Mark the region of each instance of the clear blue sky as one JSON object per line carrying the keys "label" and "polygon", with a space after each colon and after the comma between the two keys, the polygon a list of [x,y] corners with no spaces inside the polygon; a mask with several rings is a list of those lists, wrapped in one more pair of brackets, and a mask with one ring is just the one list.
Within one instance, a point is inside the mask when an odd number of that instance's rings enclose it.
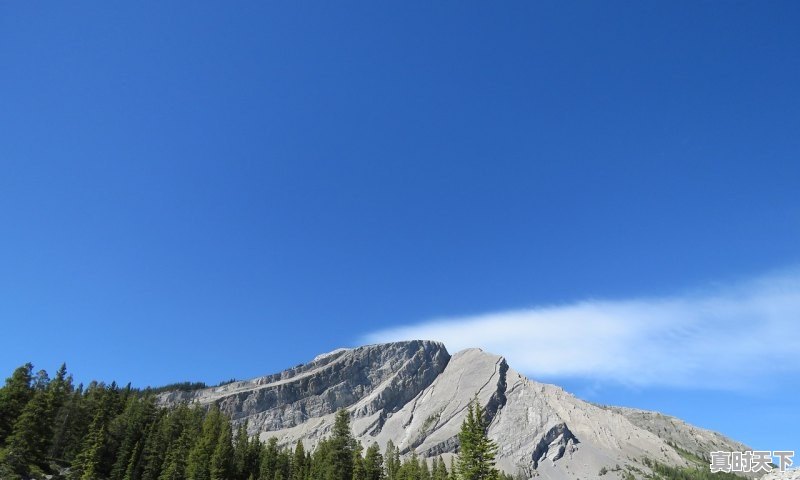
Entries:
{"label": "clear blue sky", "polygon": [[[183,380],[217,381],[271,373],[340,346],[352,346],[370,332],[440,318],[599,299],[619,300],[662,296],[718,282],[737,282],[800,264],[800,4],[796,2],[284,2],[2,2],[0,10],[0,365],[4,377],[26,360],[53,372],[63,360],[77,376],[146,385]],[[593,378],[566,378],[559,382],[591,400],[660,409],[765,449],[799,448],[798,380],[764,372],[770,393],[692,388],[596,386]]]}

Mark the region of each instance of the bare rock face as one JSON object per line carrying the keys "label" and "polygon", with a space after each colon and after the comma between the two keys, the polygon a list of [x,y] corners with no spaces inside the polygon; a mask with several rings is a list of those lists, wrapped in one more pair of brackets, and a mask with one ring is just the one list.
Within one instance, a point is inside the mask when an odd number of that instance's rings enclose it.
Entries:
{"label": "bare rock face", "polygon": [[250,433],[275,432],[302,426],[308,421],[332,415],[338,410],[359,405],[357,416],[370,415],[376,412],[390,413],[400,409],[420,391],[430,384],[444,369],[451,357],[441,343],[424,341],[408,341],[379,346],[369,346],[352,349],[343,349],[319,356],[310,363],[297,366],[280,373],[191,392],[170,392],[161,396],[162,403],[171,404],[184,401],[208,404],[214,402],[237,423],[247,419]]}
{"label": "bare rock face", "polygon": [[469,403],[476,398],[485,408],[489,422],[488,435],[499,444],[498,466],[510,474],[553,479],[597,478],[602,468],[613,473],[625,468],[640,478],[648,473],[644,458],[676,466],[688,465],[684,450],[705,458],[711,449],[742,450],[742,445],[713,432],[702,430],[675,419],[652,412],[599,406],[584,402],[556,386],[534,382],[510,368],[503,357],[472,348],[450,356],[441,343],[419,340],[338,350],[281,373],[192,392],[168,392],[159,398],[164,405],[187,400],[205,405],[215,403],[238,423],[247,421],[249,433],[265,439],[275,436],[281,445],[289,446],[300,440],[310,449],[331,430],[337,409],[346,408],[351,412],[353,433],[365,446],[376,442],[383,448],[390,439],[404,455],[415,451],[420,457],[451,456],[458,451],[458,433]]}
{"label": "bare rock face", "polygon": [[682,449],[700,458],[708,459],[710,451],[747,451],[753,449],[743,444],[730,439],[717,432],[697,427],[689,424],[680,419],[656,412],[624,407],[610,407],[603,407],[625,416],[633,424],[657,435],[672,445],[677,445]]}

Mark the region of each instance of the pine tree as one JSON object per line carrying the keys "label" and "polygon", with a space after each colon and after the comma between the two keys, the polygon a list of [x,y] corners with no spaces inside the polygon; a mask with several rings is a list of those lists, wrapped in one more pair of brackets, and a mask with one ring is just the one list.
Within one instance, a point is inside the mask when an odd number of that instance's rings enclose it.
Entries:
{"label": "pine tree", "polygon": [[211,459],[218,444],[223,422],[224,421],[217,405],[213,405],[210,410],[206,413],[201,432],[200,437],[190,451],[187,466],[187,478],[190,480],[209,480],[211,477]]}
{"label": "pine tree", "polygon": [[361,444],[356,443],[353,449],[353,467],[352,480],[366,480],[366,472],[364,467],[364,463],[362,455],[363,448]]}
{"label": "pine tree", "polygon": [[141,463],[141,480],[157,480],[160,474],[168,446],[167,442],[168,422],[168,412],[165,410],[161,410],[144,437],[144,443],[142,448]]}
{"label": "pine tree", "polygon": [[393,440],[388,440],[385,450],[384,460],[386,468],[386,476],[387,480],[398,480],[398,474],[400,467],[399,451],[392,441]]}
{"label": "pine tree", "polygon": [[36,471],[43,471],[47,469],[45,457],[50,437],[50,405],[47,393],[43,386],[39,386],[31,400],[25,406],[15,424],[12,433],[6,440],[6,446],[0,454],[0,461],[6,463],[17,473],[24,476],[29,474],[32,468]]}
{"label": "pine tree", "polygon": [[97,413],[89,429],[89,433],[84,442],[84,446],[73,465],[74,470],[79,473],[81,480],[93,480],[101,477],[103,468],[103,460],[106,454],[105,449],[106,445],[107,431],[106,422],[102,411]]}
{"label": "pine tree", "polygon": [[238,426],[234,437],[233,448],[233,478],[236,480],[246,480],[250,473],[249,471],[248,458],[250,446],[249,445],[249,439],[247,433],[247,421]]}
{"label": "pine tree", "polygon": [[259,477],[259,471],[263,449],[263,445],[257,436],[249,440],[247,455],[247,465],[245,479],[250,480],[251,476],[255,480]]}
{"label": "pine tree", "polygon": [[226,418],[223,418],[216,445],[210,463],[210,480],[228,480],[232,477],[233,467],[233,455],[232,434],[230,421]]}
{"label": "pine tree", "polygon": [[141,453],[144,437],[148,424],[153,421],[155,409],[154,400],[150,397],[142,399],[126,395],[128,399],[124,411],[112,423],[110,430],[110,436],[114,439],[111,447],[116,453],[116,458],[110,476],[110,480],[122,480],[134,460],[134,467],[138,462]]}
{"label": "pine tree", "polygon": [[401,468],[402,476],[405,480],[421,480],[421,468],[420,464],[419,459],[415,451],[413,451],[410,457],[406,459]]}
{"label": "pine tree", "polygon": [[420,464],[420,474],[419,476],[420,480],[431,480],[431,475],[428,463],[427,463],[426,459],[422,459],[421,463]]}
{"label": "pine tree", "polygon": [[374,443],[367,448],[364,459],[365,480],[384,480],[384,473],[383,458],[381,454],[377,443]]}
{"label": "pine tree", "polygon": [[277,438],[271,437],[267,442],[262,452],[259,473],[259,480],[274,480],[276,470],[277,470],[278,455]]}
{"label": "pine tree", "polygon": [[184,480],[186,477],[186,471],[188,460],[188,453],[191,447],[191,434],[187,429],[170,448],[165,458],[163,470],[159,476],[159,480]]}
{"label": "pine tree", "polygon": [[448,472],[444,460],[439,456],[435,461],[433,470],[432,475],[433,480],[449,480]]}
{"label": "pine tree", "polygon": [[473,401],[468,408],[468,414],[462,425],[459,435],[459,450],[457,466],[457,473],[460,480],[497,480],[499,472],[495,467],[495,458],[497,446],[486,434],[487,426],[484,419],[485,413],[483,409],[477,401]]}
{"label": "pine tree", "polygon": [[0,447],[4,444],[7,437],[12,433],[14,425],[26,404],[30,401],[33,396],[34,391],[31,385],[33,365],[29,362],[14,371],[11,377],[7,378],[4,387],[0,389]]}
{"label": "pine tree", "polygon": [[309,476],[311,480],[329,480],[332,476],[331,471],[332,460],[331,462],[332,450],[331,441],[328,437],[320,441],[317,445],[316,448],[311,456]]}
{"label": "pine tree", "polygon": [[50,382],[47,388],[51,410],[55,413],[62,407],[72,390],[72,377],[67,375],[66,363],[62,363],[56,374],[55,378]]}
{"label": "pine tree", "polygon": [[75,400],[74,389],[72,383],[72,377],[67,375],[66,365],[62,364],[55,377],[49,386],[48,391],[50,398],[50,406],[52,418],[50,428],[50,440],[47,455],[51,458],[58,462],[65,463],[63,456],[71,425],[73,420],[73,413],[75,406]]}
{"label": "pine tree", "polygon": [[122,478],[124,480],[139,480],[141,477],[143,472],[142,457],[144,441],[141,440],[135,445],[124,474]]}
{"label": "pine tree", "polygon": [[181,404],[166,416],[162,434],[163,448],[167,449],[158,478],[160,480],[185,480],[189,454],[196,440],[200,436],[203,418],[203,412],[197,408],[190,409],[187,405]]}
{"label": "pine tree", "polygon": [[165,415],[151,447],[155,449],[147,452],[150,458],[143,474],[143,480],[182,480],[186,478],[186,469],[188,461],[188,456],[196,438],[200,435],[203,414],[201,410],[197,408],[190,409],[186,404],[180,404]]}
{"label": "pine tree", "polygon": [[298,440],[295,447],[292,460],[291,471],[291,480],[305,480],[306,476],[306,456],[302,441]]}
{"label": "pine tree", "polygon": [[280,472],[281,477],[285,480],[289,479],[291,475],[291,456],[289,450],[285,449],[281,449],[278,456],[277,468],[277,472]]}
{"label": "pine tree", "polygon": [[88,404],[87,413],[92,415],[92,419],[83,438],[79,452],[72,462],[73,470],[79,474],[82,480],[88,480],[108,477],[115,462],[117,444],[110,434],[110,428],[114,420],[120,413],[121,407],[120,403],[119,392],[113,381],[110,386],[106,387],[102,384],[93,385],[87,391],[86,400]]}
{"label": "pine tree", "polygon": [[56,417],[51,445],[48,455],[61,465],[69,465],[80,451],[82,441],[85,436],[92,418],[89,413],[85,404],[83,386],[79,385],[68,396],[62,408],[56,413]]}
{"label": "pine tree", "polygon": [[347,410],[342,409],[337,412],[333,429],[333,433],[331,438],[330,477],[325,480],[352,480],[353,476],[353,446],[354,442],[349,425],[350,415]]}

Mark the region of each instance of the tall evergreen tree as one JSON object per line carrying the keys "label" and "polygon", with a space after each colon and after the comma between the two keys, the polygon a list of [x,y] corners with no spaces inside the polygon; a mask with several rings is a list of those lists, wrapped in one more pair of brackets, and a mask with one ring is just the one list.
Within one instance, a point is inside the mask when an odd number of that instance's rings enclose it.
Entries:
{"label": "tall evergreen tree", "polygon": [[118,417],[114,419],[110,428],[110,435],[114,440],[111,447],[116,451],[116,458],[110,476],[110,480],[122,480],[133,462],[134,470],[138,463],[148,425],[153,421],[156,407],[153,398],[149,396],[143,399],[125,395],[128,397],[124,411]]}
{"label": "tall evergreen tree", "polygon": [[211,477],[211,459],[218,444],[224,419],[217,405],[213,405],[206,414],[204,419],[200,436],[190,451],[187,466],[187,476],[188,480],[209,480]]}
{"label": "tall evergreen tree", "polygon": [[499,472],[495,467],[495,457],[498,446],[487,436],[484,410],[476,400],[469,405],[467,417],[462,424],[461,430],[458,436],[459,440],[459,448],[457,470],[459,480],[497,480]]}
{"label": "tall evergreen tree", "polygon": [[353,467],[352,480],[366,480],[366,474],[364,466],[364,462],[362,454],[363,448],[360,443],[355,443],[353,450]]}
{"label": "tall evergreen tree", "polygon": [[188,454],[192,444],[191,433],[186,429],[169,449],[165,458],[163,470],[159,476],[159,480],[184,480],[186,477],[186,471],[188,460]]}
{"label": "tall evergreen tree", "polygon": [[401,476],[403,480],[421,480],[421,469],[419,459],[415,451],[412,451],[411,455],[403,464],[401,468]]}
{"label": "tall evergreen tree", "polygon": [[279,452],[277,444],[277,438],[271,437],[267,442],[262,452],[259,473],[259,480],[273,480],[278,467],[278,456]]}
{"label": "tall evergreen tree", "polygon": [[62,364],[57,372],[55,377],[48,386],[49,405],[50,414],[48,432],[49,437],[47,455],[52,459],[57,461],[62,460],[63,445],[70,419],[71,407],[70,403],[73,391],[72,377],[67,375],[66,364]]}
{"label": "tall evergreen tree", "polygon": [[291,476],[291,456],[289,450],[285,449],[281,449],[278,455],[277,469],[276,474],[276,479],[278,474],[285,480],[288,480]]}
{"label": "tall evergreen tree", "polygon": [[114,383],[107,387],[101,384],[95,385],[87,391],[87,402],[90,402],[88,413],[92,415],[92,419],[86,434],[83,438],[80,450],[71,464],[75,471],[80,474],[82,480],[89,480],[108,477],[115,462],[116,446],[109,434],[109,428],[112,422],[120,412],[119,393]]}
{"label": "tall evergreen tree", "polygon": [[302,441],[298,440],[294,449],[291,468],[291,480],[306,480],[306,453]]}
{"label": "tall evergreen tree", "polygon": [[156,448],[155,452],[148,452],[152,457],[152,461],[145,470],[144,476],[145,480],[185,480],[189,452],[200,433],[203,412],[197,408],[190,408],[185,404],[180,404],[165,415],[157,433],[156,441],[152,446]]}
{"label": "tall evergreen tree", "polygon": [[433,480],[449,480],[447,468],[444,461],[440,456],[435,461],[432,473]]}
{"label": "tall evergreen tree", "polygon": [[399,451],[390,438],[386,444],[384,460],[386,468],[386,476],[387,480],[398,480],[398,474],[400,467]]}
{"label": "tall evergreen tree", "polygon": [[142,477],[143,469],[142,455],[143,451],[144,440],[142,439],[135,445],[124,474],[121,480],[138,480]]}
{"label": "tall evergreen tree", "polygon": [[81,419],[82,413],[82,387],[73,388],[71,384],[71,379],[68,380],[67,392],[61,406],[55,413],[53,428],[53,433],[48,455],[53,459],[60,464],[66,465],[70,463],[73,457],[74,450],[80,443],[75,431],[79,429],[78,424]]}
{"label": "tall evergreen tree", "polygon": [[316,448],[311,456],[309,476],[310,480],[328,480],[331,476],[330,472],[331,443],[330,439],[321,439]]}
{"label": "tall evergreen tree", "polygon": [[429,466],[427,460],[423,458],[420,463],[420,474],[419,476],[420,480],[431,480],[431,475]]}
{"label": "tall evergreen tree", "polygon": [[377,443],[374,443],[367,448],[364,459],[364,468],[366,480],[384,480],[384,473],[383,458],[381,454]]}
{"label": "tall evergreen tree", "polygon": [[155,421],[150,426],[146,435],[142,449],[141,464],[141,477],[129,480],[157,480],[160,475],[168,447],[169,437],[169,412],[162,410],[157,416]]}
{"label": "tall evergreen tree", "polygon": [[44,386],[40,386],[36,390],[34,396],[25,406],[15,424],[12,433],[6,440],[6,445],[0,455],[0,461],[8,464],[14,471],[23,476],[28,475],[31,471],[38,472],[47,470],[45,456],[50,438],[50,426],[51,420],[49,399]]}
{"label": "tall evergreen tree", "polygon": [[98,411],[89,429],[89,433],[84,441],[84,445],[80,453],[73,464],[73,468],[80,476],[80,480],[94,480],[101,477],[104,465],[103,461],[106,455],[107,426],[103,411]]}
{"label": "tall evergreen tree", "polygon": [[210,463],[210,480],[229,480],[232,478],[233,466],[233,455],[232,434],[230,421],[226,418],[223,418],[217,441]]}
{"label": "tall evergreen tree", "polygon": [[33,366],[30,362],[18,368],[13,372],[11,377],[7,378],[4,386],[0,390],[0,446],[4,445],[6,437],[12,433],[14,425],[26,404],[30,401],[33,396],[34,391],[31,385]]}
{"label": "tall evergreen tree", "polygon": [[249,439],[247,433],[247,421],[238,426],[234,437],[233,448],[233,478],[236,480],[246,480],[250,473],[249,471],[248,458],[250,446],[249,445]]}
{"label": "tall evergreen tree", "polygon": [[55,376],[48,386],[47,390],[48,392],[51,409],[55,412],[59,410],[65,402],[72,389],[72,377],[67,375],[67,369],[66,364],[62,363]]}
{"label": "tall evergreen tree", "polygon": [[264,447],[257,435],[256,437],[249,439],[247,455],[247,466],[245,474],[243,478],[246,480],[257,480],[259,476],[260,467],[262,454],[264,449]]}
{"label": "tall evergreen tree", "polygon": [[342,409],[337,412],[335,419],[332,436],[330,440],[331,450],[331,455],[330,460],[331,464],[330,477],[325,480],[352,480],[353,476],[353,461],[354,441],[350,429],[350,415],[347,410]]}

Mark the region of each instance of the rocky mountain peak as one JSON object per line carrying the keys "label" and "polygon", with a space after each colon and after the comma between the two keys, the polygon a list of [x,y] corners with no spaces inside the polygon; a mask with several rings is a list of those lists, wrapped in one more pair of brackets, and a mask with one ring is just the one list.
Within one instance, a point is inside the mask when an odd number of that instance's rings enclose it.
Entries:
{"label": "rocky mountain peak", "polygon": [[556,386],[532,381],[514,370],[503,357],[472,348],[450,355],[441,342],[412,340],[346,349],[338,349],[280,373],[191,392],[169,392],[160,396],[163,404],[185,401],[207,404],[215,403],[238,423],[247,422],[249,433],[263,438],[276,437],[281,445],[289,446],[299,440],[312,448],[332,427],[336,411],[343,408],[351,411],[353,435],[365,445],[377,443],[383,448],[390,439],[404,455],[415,451],[420,457],[451,456],[458,451],[458,433],[470,402],[476,400],[484,406],[489,424],[488,435],[499,443],[498,465],[509,473],[557,479],[596,477],[601,468],[612,469],[626,464],[645,472],[644,458],[672,465],[687,465],[687,460],[680,453],[687,451],[701,457],[709,455],[702,450],[710,446],[734,450],[741,445],[718,434],[704,431],[709,440],[695,441],[699,430],[674,418],[666,429],[660,417],[639,411],[634,412],[588,404]]}

